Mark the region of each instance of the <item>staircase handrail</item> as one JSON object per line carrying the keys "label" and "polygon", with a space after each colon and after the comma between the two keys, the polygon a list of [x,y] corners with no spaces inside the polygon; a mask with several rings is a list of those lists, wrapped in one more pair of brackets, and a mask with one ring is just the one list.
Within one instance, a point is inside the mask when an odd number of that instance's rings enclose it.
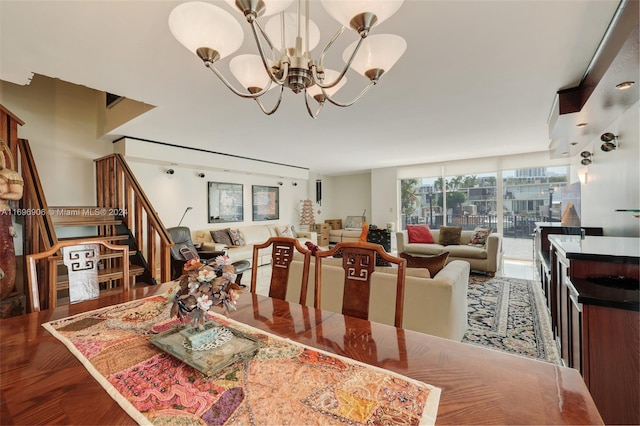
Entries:
{"label": "staircase handrail", "polygon": [[[156,267],[159,263],[160,282],[170,281],[170,248],[174,244],[167,230],[123,156],[117,152],[94,160],[96,167],[97,208],[117,208],[122,215],[125,222],[133,234],[139,248],[147,260],[152,277],[156,278]],[[156,252],[159,244],[160,254],[158,259]]]}

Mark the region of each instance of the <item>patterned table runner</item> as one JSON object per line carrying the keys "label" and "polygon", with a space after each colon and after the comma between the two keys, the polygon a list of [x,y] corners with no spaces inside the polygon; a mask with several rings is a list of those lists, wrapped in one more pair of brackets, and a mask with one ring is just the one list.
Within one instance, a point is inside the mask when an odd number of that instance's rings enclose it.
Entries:
{"label": "patterned table runner", "polygon": [[210,377],[206,376],[148,342],[148,338],[178,325],[178,320],[170,318],[166,299],[160,295],[73,316],[43,324],[46,329],[68,347],[93,376],[138,424],[430,424],[434,424],[439,403],[440,389],[386,370],[322,351],[273,335],[213,313],[214,320],[261,339],[264,345],[253,358],[237,363]]}

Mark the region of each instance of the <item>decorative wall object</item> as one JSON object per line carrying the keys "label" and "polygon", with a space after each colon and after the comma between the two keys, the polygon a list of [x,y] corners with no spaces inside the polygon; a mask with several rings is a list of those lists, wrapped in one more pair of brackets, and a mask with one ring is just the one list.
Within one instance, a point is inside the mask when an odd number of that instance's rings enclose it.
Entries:
{"label": "decorative wall object", "polygon": [[306,200],[302,200],[301,205],[300,214],[300,218],[299,222],[301,226],[309,226],[309,227],[315,223],[312,200],[307,199]]}
{"label": "decorative wall object", "polygon": [[244,220],[243,209],[243,184],[212,182],[208,182],[208,223],[240,222]]}
{"label": "decorative wall object", "polygon": [[253,221],[275,220],[279,219],[279,187],[252,185],[252,199]]}

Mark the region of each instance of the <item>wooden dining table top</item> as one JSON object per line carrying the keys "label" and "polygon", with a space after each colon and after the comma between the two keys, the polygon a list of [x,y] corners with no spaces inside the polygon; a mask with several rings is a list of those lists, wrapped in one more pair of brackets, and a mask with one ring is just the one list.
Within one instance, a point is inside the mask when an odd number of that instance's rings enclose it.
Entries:
{"label": "wooden dining table top", "polygon": [[[512,355],[493,350],[303,306],[254,294],[242,294],[238,301],[237,310],[229,313],[230,318],[253,327],[323,350],[383,368],[440,388],[442,391],[435,424],[601,424],[602,420],[585,384],[577,370]],[[171,285],[167,283],[76,304],[0,320],[0,424],[135,424],[68,349],[40,325],[49,321],[144,297],[165,293]]]}

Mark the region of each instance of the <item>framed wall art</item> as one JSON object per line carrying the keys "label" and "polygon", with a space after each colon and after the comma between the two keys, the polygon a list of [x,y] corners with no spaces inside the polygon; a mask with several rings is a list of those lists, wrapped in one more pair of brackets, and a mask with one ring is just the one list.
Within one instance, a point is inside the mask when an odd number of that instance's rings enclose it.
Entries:
{"label": "framed wall art", "polygon": [[244,220],[243,209],[243,185],[241,184],[214,182],[208,182],[208,223],[241,222]]}
{"label": "framed wall art", "polygon": [[252,199],[253,221],[275,220],[279,219],[279,187],[253,185],[252,188]]}

